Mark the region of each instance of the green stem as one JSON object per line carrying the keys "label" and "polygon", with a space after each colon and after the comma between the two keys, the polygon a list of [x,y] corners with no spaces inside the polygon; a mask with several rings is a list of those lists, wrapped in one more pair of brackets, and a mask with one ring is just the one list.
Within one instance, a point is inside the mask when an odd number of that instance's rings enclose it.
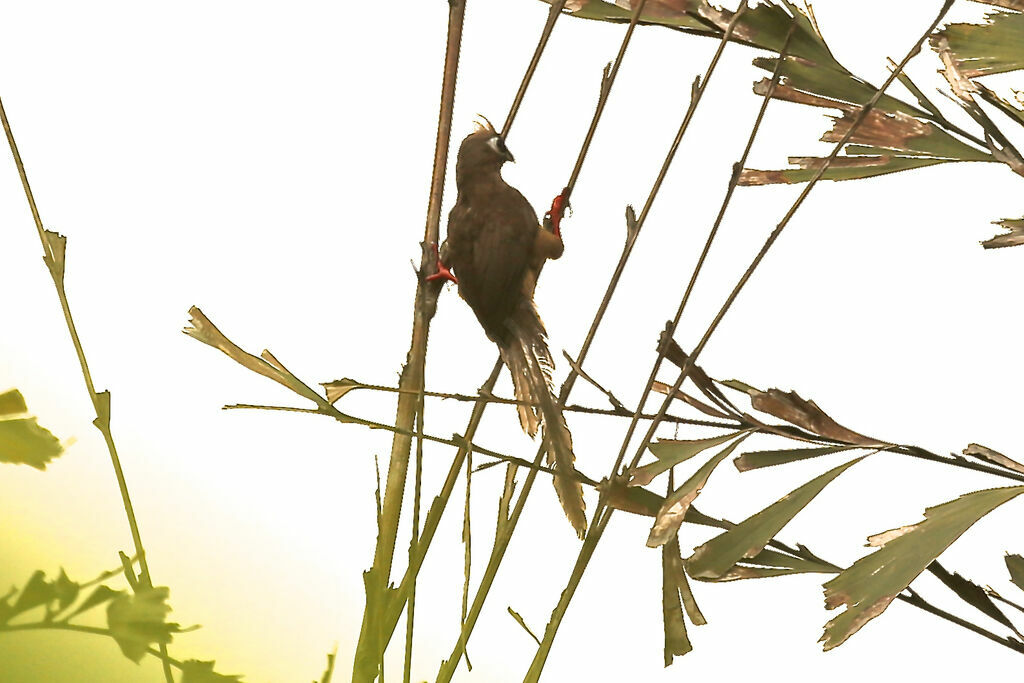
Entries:
{"label": "green stem", "polygon": [[[0,100],[0,118],[13,156],[44,252],[44,261],[54,283],[68,330],[72,340],[83,376],[96,416],[93,423],[102,434],[111,460],[139,564],[141,585],[152,588],[152,581],[136,518],[123,471],[110,428],[110,392],[96,392],[90,369],[71,313],[64,286],[63,237],[45,230],[29,182],[28,177],[2,102]],[[166,646],[161,644],[161,652],[164,658],[164,672],[167,683],[174,683],[168,662]],[[60,254],[55,253],[50,237],[62,243]]]}

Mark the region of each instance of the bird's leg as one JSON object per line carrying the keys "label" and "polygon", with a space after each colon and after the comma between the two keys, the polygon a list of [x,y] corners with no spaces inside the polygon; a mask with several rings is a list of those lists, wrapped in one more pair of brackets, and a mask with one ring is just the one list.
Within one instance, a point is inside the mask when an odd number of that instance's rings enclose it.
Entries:
{"label": "bird's leg", "polygon": [[560,222],[566,209],[569,207],[569,188],[565,187],[552,201],[551,207],[545,217],[546,222],[550,224],[552,231],[556,236],[561,237],[560,230]]}
{"label": "bird's leg", "polygon": [[436,280],[449,281],[458,284],[458,279],[442,261],[440,257],[438,244],[434,241],[432,247],[436,260],[436,272],[424,278],[427,282]]}

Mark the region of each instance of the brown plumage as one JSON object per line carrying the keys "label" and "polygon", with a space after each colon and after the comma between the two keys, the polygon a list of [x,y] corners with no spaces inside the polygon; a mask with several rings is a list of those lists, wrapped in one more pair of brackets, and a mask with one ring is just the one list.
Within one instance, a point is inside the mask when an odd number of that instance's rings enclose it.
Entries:
{"label": "brown plumage", "polygon": [[521,427],[533,437],[542,424],[547,446],[547,459],[557,473],[552,479],[564,512],[582,539],[587,526],[581,482],[572,476],[574,458],[570,433],[554,394],[551,373],[554,364],[546,342],[546,331],[533,302],[534,287],[545,260],[561,257],[564,246],[560,236],[541,227],[533,209],[521,193],[501,179],[500,169],[505,162],[514,160],[503,141],[489,124],[463,139],[456,163],[457,201],[449,216],[445,259],[457,276],[459,293],[471,307],[488,337],[496,343],[511,374],[517,400],[529,404],[518,406]]}

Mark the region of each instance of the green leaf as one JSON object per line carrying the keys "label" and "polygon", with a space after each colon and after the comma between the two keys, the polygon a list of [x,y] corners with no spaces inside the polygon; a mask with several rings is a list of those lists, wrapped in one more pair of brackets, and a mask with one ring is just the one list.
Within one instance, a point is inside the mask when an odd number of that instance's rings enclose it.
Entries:
{"label": "green leaf", "polygon": [[682,564],[677,537],[673,537],[663,548],[662,557],[663,581],[662,600],[664,643],[664,666],[670,666],[675,656],[683,656],[693,649],[687,633],[680,594],[680,587],[684,585],[688,595],[689,590]]}
{"label": "green leaf", "polygon": [[58,605],[57,611],[60,612],[66,609],[77,599],[80,589],[80,585],[73,581],[71,581],[63,569],[61,569],[60,575],[54,583],[54,589],[55,595]]}
{"label": "green leaf", "polygon": [[674,440],[662,439],[655,443],[648,444],[648,448],[658,459],[657,461],[636,469],[632,474],[628,486],[644,486],[661,474],[707,449],[728,442],[744,432],[733,432],[716,437],[694,440]]}
{"label": "green leaf", "polygon": [[743,472],[755,469],[794,462],[849,450],[855,447],[847,446],[823,447],[758,451],[744,453],[737,458],[733,462],[738,471]]}
{"label": "green leaf", "polygon": [[959,23],[947,26],[930,38],[930,45],[937,51],[942,51],[947,45],[958,69],[967,79],[1016,70],[1024,68],[1024,13],[995,12],[987,16],[984,24]]}
{"label": "green leaf", "polygon": [[169,589],[165,587],[141,588],[137,593],[119,596],[107,606],[108,628],[124,655],[137,664],[145,656],[150,645],[154,643],[165,644],[172,641],[172,634],[181,630],[179,624],[166,622],[166,616],[172,609],[165,603],[169,595]]}
{"label": "green leaf", "polygon": [[927,567],[928,571],[938,578],[948,588],[964,601],[989,617],[1010,629],[1016,631],[1015,626],[996,605],[985,590],[975,583],[955,572],[951,574],[936,561],[932,561]]}
{"label": "green leaf", "polygon": [[16,388],[0,393],[0,462],[16,464],[25,464],[40,470],[45,470],[47,463],[62,453],[63,449],[56,437],[46,429],[39,425],[35,417],[24,415],[29,411],[22,395]]}
{"label": "green leaf", "polygon": [[38,569],[31,576],[22,589],[17,600],[12,607],[12,616],[49,603],[57,599],[57,591],[54,584],[45,579],[45,573]]}
{"label": "green leaf", "polygon": [[687,569],[692,578],[703,580],[715,580],[723,576],[741,559],[755,557],[775,535],[827,485],[847,469],[868,456],[861,456],[823,474],[798,488],[771,505],[697,548],[687,562]]}
{"label": "green leaf", "polygon": [[214,672],[215,661],[188,660],[183,662],[181,667],[182,673],[180,683],[237,683],[241,681],[241,675],[225,675]]}
{"label": "green leaf", "polygon": [[11,389],[0,394],[0,418],[27,413],[28,409],[22,394],[16,389]]}
{"label": "green leaf", "polygon": [[[866,104],[877,92],[878,88],[857,77],[838,64],[820,64],[793,56],[788,56],[781,65],[780,72],[782,83],[790,88],[838,102],[860,106]],[[929,113],[892,96],[883,94],[874,107],[885,112],[899,112],[915,117],[927,116]],[[755,66],[774,74],[778,57],[762,57],[752,60]]]}
{"label": "green leaf", "polygon": [[846,610],[826,624],[822,640],[825,651],[842,644],[866,623],[881,614],[895,598],[942,552],[977,521],[997,507],[1024,492],[1024,485],[978,491],[964,495],[957,499],[926,509],[924,521],[869,537],[870,545],[881,546],[879,550],[859,560],[825,585],[825,603],[829,610],[845,604]]}
{"label": "green leaf", "polygon": [[523,617],[510,606],[508,605],[507,610],[512,617],[526,632],[540,647],[541,642],[531,629],[527,625]]}
{"label": "green leaf", "polygon": [[714,470],[722,461],[729,457],[737,446],[750,435],[748,431],[711,458],[700,468],[681,486],[668,497],[656,516],[647,541],[647,547],[658,547],[674,539],[689,507],[699,494]]}
{"label": "green leaf", "polygon": [[1011,580],[1018,588],[1024,590],[1024,557],[1018,554],[1007,554],[1004,559],[1008,570],[1010,574]]}
{"label": "green leaf", "polygon": [[103,585],[99,585],[94,590],[66,619],[69,619],[90,609],[114,599],[125,594],[123,590],[115,590]]}

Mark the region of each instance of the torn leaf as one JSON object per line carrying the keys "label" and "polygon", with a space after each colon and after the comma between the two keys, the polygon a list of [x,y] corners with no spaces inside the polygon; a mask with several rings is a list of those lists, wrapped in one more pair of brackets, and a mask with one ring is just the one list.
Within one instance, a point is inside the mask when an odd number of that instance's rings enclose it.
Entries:
{"label": "torn leaf", "polygon": [[957,69],[968,79],[1016,70],[1024,68],[1024,14],[1008,12],[995,12],[986,16],[984,24],[958,23],[949,25],[934,34],[930,39],[931,47],[937,51],[948,50]]}
{"label": "torn leaf", "polygon": [[1017,630],[1013,624],[996,605],[983,588],[955,572],[951,574],[940,564],[936,561],[932,561],[927,567],[928,571],[938,578],[942,583],[964,601],[999,623],[1016,632]]}
{"label": "torn leaf", "polygon": [[661,439],[657,442],[648,444],[648,448],[659,460],[638,468],[631,474],[629,486],[643,486],[650,483],[654,478],[667,471],[672,467],[689,459],[705,450],[725,443],[735,438],[744,432],[737,431],[710,438],[694,440],[677,440]]}
{"label": "torn leaf", "polygon": [[825,584],[825,604],[828,609],[845,606],[845,610],[826,624],[821,640],[826,650],[839,646],[868,622],[881,614],[895,598],[938,556],[977,521],[1000,505],[1024,493],[1024,486],[1018,486],[977,491],[925,510],[925,519],[917,524],[902,528],[900,533],[888,539],[879,550],[861,559]]}
{"label": "torn leaf", "polygon": [[1024,465],[994,450],[978,444],[972,443],[962,451],[964,455],[976,457],[981,460],[996,464],[1002,467],[1019,473],[1024,474]]}
{"label": "torn leaf", "polygon": [[982,246],[987,249],[1014,246],[1024,243],[1024,218],[1018,219],[1003,219],[994,223],[1010,231],[1007,233],[998,234],[991,238],[981,242]]}
{"label": "torn leaf", "polygon": [[291,373],[268,351],[264,350],[261,357],[257,357],[244,351],[225,336],[202,312],[197,306],[189,309],[190,325],[183,329],[184,333],[223,352],[236,362],[253,371],[275,381],[302,396],[318,404],[323,403],[323,398],[303,383]]}
{"label": "torn leaf", "polygon": [[1020,589],[1024,590],[1024,557],[1018,554],[1007,554],[1004,559],[1005,563],[1010,574],[1011,582],[1015,584]]}
{"label": "torn leaf", "polygon": [[739,437],[711,458],[700,468],[681,486],[668,497],[657,515],[646,543],[648,547],[658,547],[674,539],[689,507],[700,493],[715,468],[723,461],[731,455],[735,448],[749,436],[749,432]]}
{"label": "torn leaf", "polygon": [[808,482],[771,505],[697,548],[686,563],[689,575],[693,578],[701,580],[718,580],[743,559],[755,557],[771,539],[827,485],[847,469],[868,456],[862,456],[837,467]]}

